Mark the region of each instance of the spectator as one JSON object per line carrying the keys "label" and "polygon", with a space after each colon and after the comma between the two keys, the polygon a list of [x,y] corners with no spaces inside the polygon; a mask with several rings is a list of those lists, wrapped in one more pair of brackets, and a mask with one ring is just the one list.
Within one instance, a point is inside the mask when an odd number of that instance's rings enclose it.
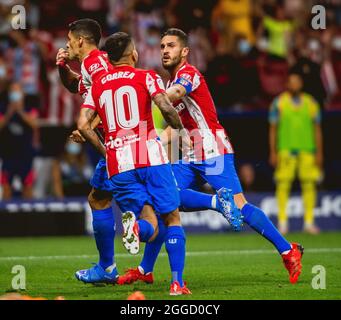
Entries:
{"label": "spectator", "polygon": [[321,65],[323,61],[323,52],[322,45],[318,39],[314,38],[309,38],[306,43],[306,50],[302,50],[299,55],[294,66],[295,71],[301,75],[304,83],[303,91],[313,96],[319,104],[319,105],[323,107],[326,96],[326,92],[321,78]]}
{"label": "spectator", "polygon": [[278,216],[280,233],[285,234],[289,231],[286,208],[292,183],[296,176],[296,171],[301,184],[305,213],[304,216],[304,230],[309,233],[314,234],[320,233],[314,222],[314,209],[316,201],[316,184],[321,176],[322,165],[323,161],[322,146],[322,136],[320,124],[320,113],[319,106],[312,96],[302,91],[303,83],[301,76],[299,74],[291,73],[288,81],[288,89],[277,97],[272,104],[269,116],[270,126],[270,164],[275,167],[276,193],[279,211]]}
{"label": "spectator", "polygon": [[14,81],[20,83],[24,92],[26,101],[25,103],[31,107],[39,109],[41,104],[40,97],[40,87],[41,71],[42,59],[47,55],[47,49],[44,44],[36,39],[32,39],[31,36],[32,30],[28,29],[26,30],[13,30],[9,33],[11,38],[15,43],[15,47],[7,50],[6,58],[10,63],[10,69]]}
{"label": "spectator", "polygon": [[290,50],[292,38],[292,34],[294,30],[294,23],[286,18],[284,6],[281,4],[279,4],[274,7],[275,12],[273,16],[265,15],[263,22],[263,30],[267,33],[268,37],[268,45],[267,52],[271,55],[279,59],[286,59],[290,53]]}
{"label": "spectator", "polygon": [[68,141],[65,146],[65,150],[61,160],[61,168],[63,183],[63,187],[65,196],[83,196],[89,192],[91,188],[89,185],[89,179],[91,178],[93,170],[89,164],[87,158],[83,149],[83,145],[81,144],[70,141]]}
{"label": "spectator", "polygon": [[212,15],[212,28],[217,38],[217,50],[219,54],[231,53],[235,37],[238,33],[244,35],[251,44],[254,44],[255,38],[252,26],[252,0],[220,0],[213,10]]}
{"label": "spectator", "polygon": [[161,65],[160,50],[160,30],[156,25],[152,25],[147,28],[146,34],[146,38],[142,41],[138,42],[137,46],[139,51],[144,53],[139,56],[139,62],[138,64],[140,68],[145,69],[154,69],[158,73],[162,73],[163,69]]}
{"label": "spectator", "polygon": [[28,199],[32,197],[32,187],[34,180],[34,174],[32,167],[34,154],[33,137],[34,130],[37,130],[37,123],[38,111],[34,108],[28,106],[24,104],[25,97],[21,86],[17,83],[10,84],[8,95],[8,102],[2,105],[0,111],[1,156],[3,161],[2,172],[3,197],[6,201],[13,196],[12,187],[13,178],[16,176],[20,177],[23,187],[23,196]]}

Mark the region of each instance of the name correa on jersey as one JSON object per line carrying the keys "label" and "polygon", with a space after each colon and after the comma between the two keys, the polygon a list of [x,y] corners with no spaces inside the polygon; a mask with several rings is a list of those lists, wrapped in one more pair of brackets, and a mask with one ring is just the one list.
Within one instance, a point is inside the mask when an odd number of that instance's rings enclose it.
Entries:
{"label": "name correa on jersey", "polygon": [[190,133],[194,146],[194,153],[188,156],[190,161],[203,161],[221,155],[234,152],[232,146],[224,129],[218,120],[215,106],[204,77],[201,74],[194,66],[186,63],[179,69],[174,78],[168,82],[167,87],[177,84],[182,85],[186,90],[186,96],[175,102],[173,104],[179,115],[184,126]]}
{"label": "name correa on jersey", "polygon": [[105,142],[107,154],[107,167],[109,177],[119,173],[143,167],[159,165],[168,163],[168,159],[165,151],[157,135],[154,127],[151,109],[151,100],[155,95],[166,92],[161,79],[155,72],[141,70],[128,66],[122,66],[114,68],[114,71],[109,72],[93,83],[92,87],[88,94],[82,107],[95,110],[100,116],[104,126],[105,136]]}

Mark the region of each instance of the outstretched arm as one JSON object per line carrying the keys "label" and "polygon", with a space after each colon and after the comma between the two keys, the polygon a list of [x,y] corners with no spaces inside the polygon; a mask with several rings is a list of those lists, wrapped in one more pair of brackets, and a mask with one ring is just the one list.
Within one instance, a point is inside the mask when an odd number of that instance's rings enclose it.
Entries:
{"label": "outstretched arm", "polygon": [[78,129],[81,134],[88,142],[92,144],[97,151],[104,157],[106,156],[106,150],[104,146],[97,135],[91,127],[91,124],[97,114],[95,110],[87,108],[82,108],[80,112],[80,115],[77,123]]}
{"label": "outstretched arm", "polygon": [[[185,130],[178,114],[168,98],[167,94],[163,93],[158,93],[160,94],[155,95],[153,99],[155,103],[159,108],[164,118],[171,128],[177,129],[182,137],[181,142],[181,148],[186,152],[193,147],[189,136],[187,131]],[[168,140],[168,135],[171,131],[165,132],[165,137],[162,137],[166,140]]]}
{"label": "outstretched arm", "polygon": [[171,103],[166,93],[160,93],[156,95],[155,95],[153,99],[154,103],[157,105],[166,121],[172,128],[181,130],[182,128],[183,130],[183,126],[179,117],[179,116],[174,108]]}

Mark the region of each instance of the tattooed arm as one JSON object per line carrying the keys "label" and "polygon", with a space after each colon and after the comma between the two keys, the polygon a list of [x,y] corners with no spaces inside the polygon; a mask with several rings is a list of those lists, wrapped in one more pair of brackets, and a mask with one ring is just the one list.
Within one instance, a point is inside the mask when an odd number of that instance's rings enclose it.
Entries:
{"label": "tattooed arm", "polygon": [[92,121],[94,120],[97,114],[95,110],[87,108],[81,108],[79,118],[77,123],[78,129],[81,134],[88,142],[92,144],[97,151],[103,156],[105,157],[106,155],[106,150],[104,146],[101,142],[99,138],[91,126]]}

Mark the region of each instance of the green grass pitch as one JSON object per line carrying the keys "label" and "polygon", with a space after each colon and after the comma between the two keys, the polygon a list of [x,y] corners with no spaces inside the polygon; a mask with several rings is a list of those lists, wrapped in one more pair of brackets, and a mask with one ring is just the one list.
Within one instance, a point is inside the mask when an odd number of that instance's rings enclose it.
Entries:
{"label": "green grass pitch", "polygon": [[[26,270],[26,290],[21,292],[35,297],[42,296],[51,299],[62,294],[67,299],[126,299],[129,294],[138,290],[143,292],[147,299],[202,299],[206,300],[221,299],[282,299],[286,300],[299,299],[341,299],[341,233],[324,233],[318,236],[313,236],[302,234],[289,234],[289,240],[302,243],[306,249],[303,258],[303,272],[297,285],[290,284],[280,256],[273,249],[272,245],[257,234],[239,234],[227,233],[210,235],[189,235],[187,239],[187,252],[185,273],[184,277],[193,293],[191,296],[172,297],[168,296],[170,275],[167,255],[163,249],[155,268],[155,281],[153,285],[138,283],[126,286],[112,286],[96,287],[78,282],[73,275],[76,270],[89,267],[91,262],[97,262],[95,243],[92,237],[9,238],[0,238],[0,295],[13,291],[11,284],[14,276],[11,272],[14,265],[23,265]],[[126,254],[118,236],[115,246],[117,255],[116,260],[119,272],[123,272],[126,268],[136,266],[142,255],[132,256]],[[315,275],[311,269],[316,265],[322,265],[326,271],[326,289],[316,290],[312,288],[312,280]]]}

